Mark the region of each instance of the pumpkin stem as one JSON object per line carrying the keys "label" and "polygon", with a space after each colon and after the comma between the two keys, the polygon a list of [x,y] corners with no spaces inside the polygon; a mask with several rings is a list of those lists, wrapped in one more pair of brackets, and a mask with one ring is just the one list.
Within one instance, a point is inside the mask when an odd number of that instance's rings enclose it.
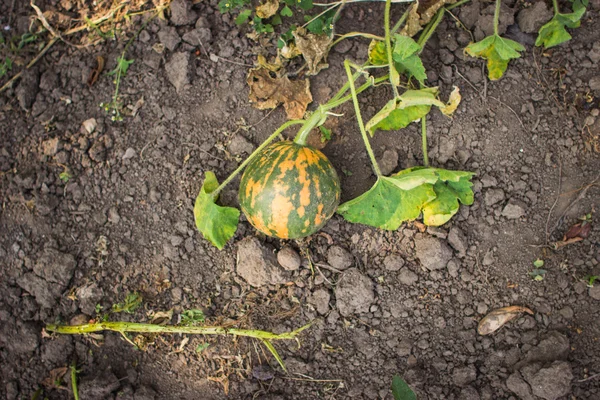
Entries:
{"label": "pumpkin stem", "polygon": [[216,199],[221,190],[226,186],[248,165],[255,157],[287,128],[293,125],[299,124],[303,124],[306,122],[303,120],[292,120],[288,121],[282,125],[261,144],[249,157],[244,160],[240,166],[221,183],[211,194],[213,199]]}

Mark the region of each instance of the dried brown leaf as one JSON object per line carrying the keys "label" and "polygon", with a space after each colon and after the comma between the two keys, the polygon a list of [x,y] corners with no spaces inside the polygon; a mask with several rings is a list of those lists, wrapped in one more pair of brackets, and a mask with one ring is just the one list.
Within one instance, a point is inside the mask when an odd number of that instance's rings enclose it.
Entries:
{"label": "dried brown leaf", "polygon": [[87,81],[87,83],[89,87],[93,86],[98,79],[100,75],[104,68],[105,62],[103,57],[101,56],[97,56],[97,63],[96,68],[94,68],[91,72],[89,77]]}
{"label": "dried brown leaf", "polygon": [[402,35],[410,36],[411,37],[415,35],[428,23],[429,23],[438,10],[447,4],[454,4],[458,0],[429,0],[419,1],[417,0],[411,7],[405,26],[401,32]]}
{"label": "dried brown leaf", "polygon": [[61,368],[56,368],[50,371],[48,376],[42,381],[42,385],[48,388],[57,388],[61,387],[62,379],[67,372],[69,367],[59,367]]}
{"label": "dried brown leaf", "polygon": [[173,316],[173,309],[171,309],[167,311],[160,311],[153,314],[150,323],[159,325],[163,325],[169,323],[171,320]]}
{"label": "dried brown leaf", "polygon": [[487,314],[480,322],[478,326],[478,333],[481,335],[487,335],[493,333],[510,321],[521,315],[523,313],[527,313],[533,315],[533,311],[526,307],[518,306],[509,306],[496,309]]}
{"label": "dried brown leaf", "polygon": [[288,119],[302,119],[309,103],[312,102],[312,96],[310,92],[310,84],[308,79],[302,80],[290,81],[286,76],[280,77],[272,77],[270,71],[264,68],[259,67],[250,70],[247,78],[247,82],[250,88],[249,99],[257,109],[267,109],[274,108],[281,104],[284,106]]}
{"label": "dried brown leaf", "polygon": [[305,29],[299,26],[293,33],[295,40],[297,50],[303,55],[308,67],[307,75],[316,75],[319,71],[328,67],[326,61],[332,42],[332,38],[325,34],[316,34],[310,33]]}
{"label": "dried brown leaf", "polygon": [[282,69],[283,65],[281,59],[278,54],[277,57],[271,62],[268,61],[265,56],[261,55],[257,55],[257,62],[259,66],[273,72],[277,72]]}
{"label": "dried brown leaf", "polygon": [[256,7],[256,15],[262,19],[270,18],[272,16],[276,13],[279,7],[279,0],[266,0],[265,2]]}
{"label": "dried brown leaf", "polygon": [[579,222],[573,225],[565,234],[563,238],[563,242],[569,239],[579,238],[584,239],[589,235],[592,226],[589,222],[585,221],[583,222]]}

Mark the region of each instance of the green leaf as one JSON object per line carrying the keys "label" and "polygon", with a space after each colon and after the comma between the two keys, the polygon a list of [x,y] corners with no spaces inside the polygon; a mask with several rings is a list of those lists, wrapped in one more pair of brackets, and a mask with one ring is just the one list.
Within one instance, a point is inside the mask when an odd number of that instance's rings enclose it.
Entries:
{"label": "green leaf", "polygon": [[235,20],[236,25],[241,25],[247,22],[252,13],[252,10],[250,9],[245,9],[247,10],[242,10]]}
{"label": "green leaf", "polygon": [[533,263],[533,264],[536,268],[540,268],[544,265],[544,261],[540,259],[536,259]]}
{"label": "green leaf", "polygon": [[276,349],[269,340],[265,339],[262,339],[263,344],[264,344],[274,357],[277,361],[285,373],[287,370],[284,364],[283,360],[279,354]]}
{"label": "green leaf", "polygon": [[203,311],[199,309],[190,309],[182,312],[181,315],[181,320],[180,325],[185,326],[193,326],[201,324],[205,322],[205,316]]}
{"label": "green leaf", "polygon": [[420,167],[414,167],[400,172],[389,177],[380,177],[372,188],[358,197],[339,206],[338,211],[346,220],[388,230],[395,230],[405,221],[417,219],[422,212],[425,225],[439,226],[448,221],[459,209],[460,203],[467,205],[473,204],[473,196],[471,179],[474,173],[459,171],[450,171],[441,169]]}
{"label": "green leaf", "polygon": [[117,64],[115,68],[110,72],[107,74],[110,76],[118,74],[121,76],[125,76],[131,64],[135,61],[134,59],[128,60],[122,55],[117,60]]}
{"label": "green leaf", "polygon": [[419,120],[429,113],[432,105],[442,108],[446,108],[446,104],[437,99],[438,89],[436,87],[417,90],[408,90],[402,94],[399,98],[390,100],[367,124],[365,128],[370,132],[372,137],[377,129],[386,130],[395,130],[403,128],[407,126],[412,122]]}
{"label": "green leaf", "polygon": [[284,17],[291,17],[293,16],[293,12],[287,5],[281,10],[280,15]]}
{"label": "green leaf", "polygon": [[414,77],[424,86],[424,81],[427,77],[425,69],[421,60],[418,54],[421,48],[412,38],[402,35],[394,35],[394,45],[392,55],[395,66],[399,73],[403,73],[407,75],[407,78]]}
{"label": "green leaf", "polygon": [[307,10],[309,10],[313,8],[313,0],[296,0],[296,5],[300,7],[302,9],[306,11]]}
{"label": "green leaf", "polygon": [[416,400],[416,395],[404,380],[400,376],[394,375],[392,382],[392,393],[395,400]]}
{"label": "green leaf", "polygon": [[465,205],[471,205],[474,200],[472,189],[472,184],[470,180],[474,174],[467,172],[459,171],[437,170],[440,179],[434,186],[434,190],[436,194],[436,198],[423,207],[423,220],[426,226],[441,226],[450,220],[458,211],[460,206],[459,202]]}
{"label": "green leaf", "polygon": [[506,70],[510,60],[520,58],[520,52],[526,50],[521,44],[512,40],[503,38],[498,35],[494,34],[483,39],[482,41],[471,44],[465,48],[465,52],[471,56],[482,58],[487,60],[488,76],[490,80],[496,80],[501,78]]}
{"label": "green leaf", "polygon": [[586,11],[587,1],[585,3],[580,0],[575,0],[573,3],[573,12],[567,14],[557,13],[549,22],[542,26],[538,32],[538,36],[535,45],[538,46],[542,46],[547,49],[569,41],[573,37],[567,32],[566,28],[576,28],[580,26],[580,21]]}
{"label": "green leaf", "polygon": [[209,347],[210,347],[210,344],[205,342],[198,344],[198,345],[195,350],[197,353],[201,353]]}
{"label": "green leaf", "polygon": [[331,137],[332,131],[320,124],[319,129],[321,133],[321,142],[323,143],[331,139]]}
{"label": "green leaf", "polygon": [[218,186],[218,182],[214,173],[208,170],[205,174],[205,180],[195,202],[194,211],[194,215],[197,228],[205,238],[218,248],[222,249],[230,238],[236,233],[240,212],[236,208],[219,206],[215,203],[216,199],[211,194]]}
{"label": "green leaf", "polygon": [[282,24],[282,20],[280,15],[279,14],[275,14],[274,16],[270,18],[270,24],[274,26]]}
{"label": "green leaf", "polygon": [[113,304],[112,311],[118,313],[118,312],[133,313],[142,303],[142,296],[136,292],[126,294],[125,302],[121,303]]}
{"label": "green leaf", "polygon": [[388,230],[396,230],[404,221],[416,219],[420,215],[422,207],[428,202],[436,198],[431,184],[424,184],[409,190],[402,190],[396,185],[393,177],[380,177],[372,188],[362,195],[339,206],[338,211],[347,221],[376,227]]}

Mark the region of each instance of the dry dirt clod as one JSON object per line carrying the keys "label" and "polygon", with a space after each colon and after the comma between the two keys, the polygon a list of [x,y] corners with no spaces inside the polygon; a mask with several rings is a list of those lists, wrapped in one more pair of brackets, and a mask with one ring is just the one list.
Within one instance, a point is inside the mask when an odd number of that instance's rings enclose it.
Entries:
{"label": "dry dirt clod", "polygon": [[495,332],[508,322],[514,319],[523,313],[528,313],[534,315],[533,311],[528,308],[519,306],[509,306],[501,308],[492,311],[481,320],[478,326],[478,333],[481,335],[487,335]]}
{"label": "dry dirt clod", "polygon": [[277,254],[277,259],[279,263],[285,270],[292,271],[297,270],[300,266],[302,261],[299,255],[293,248],[289,246],[284,246]]}
{"label": "dry dirt clod", "polygon": [[446,243],[440,239],[431,237],[424,237],[426,238],[415,239],[416,255],[424,268],[431,271],[445,268],[453,255],[452,251]]}
{"label": "dry dirt clod", "polygon": [[270,284],[274,285],[286,283],[288,277],[286,273],[279,265],[276,257],[273,251],[263,246],[257,238],[253,237],[248,237],[238,244],[236,269],[238,274],[251,285],[255,287],[259,287]]}
{"label": "dry dirt clod", "polygon": [[327,261],[330,266],[338,270],[344,270],[352,266],[354,262],[354,258],[352,254],[346,249],[338,245],[334,245],[329,248],[327,252]]}
{"label": "dry dirt clod", "polygon": [[350,317],[355,313],[359,314],[368,312],[370,305],[374,302],[375,298],[373,287],[373,283],[368,277],[364,275],[356,268],[351,268],[346,271],[340,279],[335,290],[336,302],[337,307],[341,315],[345,317]]}

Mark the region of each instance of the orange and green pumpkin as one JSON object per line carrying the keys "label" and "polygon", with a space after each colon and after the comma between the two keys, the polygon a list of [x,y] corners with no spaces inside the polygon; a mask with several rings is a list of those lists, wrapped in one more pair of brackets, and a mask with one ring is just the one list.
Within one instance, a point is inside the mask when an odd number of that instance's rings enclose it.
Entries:
{"label": "orange and green pumpkin", "polygon": [[242,177],[239,192],[239,200],[241,208],[250,223],[258,230],[270,236],[284,239],[305,237],[314,233],[324,226],[334,213],[340,201],[340,183],[335,169],[323,153],[316,149],[289,141],[282,141],[267,146],[247,167]]}

